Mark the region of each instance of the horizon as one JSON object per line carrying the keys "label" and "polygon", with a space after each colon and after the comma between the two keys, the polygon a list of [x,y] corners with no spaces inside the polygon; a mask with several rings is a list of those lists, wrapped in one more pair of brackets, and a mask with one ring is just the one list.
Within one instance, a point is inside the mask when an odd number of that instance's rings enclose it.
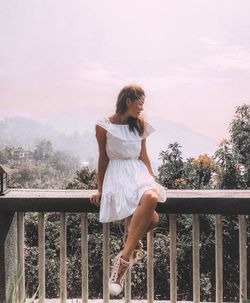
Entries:
{"label": "horizon", "polygon": [[[41,122],[32,118],[17,116],[7,117],[0,121],[4,127],[3,131],[3,135],[0,141],[0,146],[21,146],[26,150],[34,149],[37,143],[42,140],[48,140],[52,143],[54,150],[60,150],[69,152],[76,155],[83,162],[89,161],[86,159],[91,159],[92,166],[96,167],[98,156],[98,146],[94,134],[94,129],[90,130],[82,129],[82,131],[74,131],[69,133],[65,133],[61,131],[60,127],[55,128],[50,124]],[[183,124],[179,124],[157,117],[150,117],[149,123],[153,125],[156,131],[147,139],[147,150],[154,172],[161,163],[159,156],[161,151],[167,150],[170,144],[178,142],[184,160],[191,157],[196,158],[202,154],[206,154],[212,157],[217,149],[220,142],[214,140],[192,130]]]}

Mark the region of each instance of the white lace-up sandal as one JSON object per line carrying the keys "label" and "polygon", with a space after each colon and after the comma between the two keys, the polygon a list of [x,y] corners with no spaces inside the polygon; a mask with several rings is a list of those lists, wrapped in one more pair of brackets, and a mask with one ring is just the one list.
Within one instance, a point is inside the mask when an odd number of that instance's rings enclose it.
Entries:
{"label": "white lace-up sandal", "polygon": [[133,265],[131,259],[129,260],[131,261],[127,261],[122,258],[122,255],[123,251],[120,251],[118,255],[114,258],[113,263],[111,274],[109,281],[109,289],[111,296],[115,296],[119,295],[122,291],[124,287],[125,277],[127,270]]}
{"label": "white lace-up sandal", "polygon": [[[133,265],[143,258],[143,244],[141,240],[139,240],[139,241],[136,248],[134,250],[132,254],[132,265]],[[126,240],[128,236],[128,233],[126,232],[123,237],[123,238],[124,246],[126,241]]]}

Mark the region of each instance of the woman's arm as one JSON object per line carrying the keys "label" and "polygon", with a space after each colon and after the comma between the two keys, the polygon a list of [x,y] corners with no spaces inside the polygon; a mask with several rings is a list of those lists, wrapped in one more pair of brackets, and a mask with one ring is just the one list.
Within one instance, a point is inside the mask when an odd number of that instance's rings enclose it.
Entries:
{"label": "woman's arm", "polygon": [[96,126],[96,136],[98,144],[99,150],[98,169],[98,191],[101,192],[102,192],[102,186],[105,173],[109,160],[109,159],[106,152],[106,130],[101,127],[97,125]]}
{"label": "woman's arm", "polygon": [[155,176],[153,172],[149,158],[147,153],[146,146],[146,139],[143,139],[141,142],[141,152],[139,158],[141,160],[144,162],[150,174],[155,178]]}
{"label": "woman's arm", "polygon": [[98,166],[98,170],[97,174],[98,180],[98,192],[92,196],[90,200],[91,200],[94,204],[99,205],[102,191],[102,187],[103,181],[107,166],[109,162],[109,159],[106,152],[106,130],[101,127],[98,125],[96,125],[96,136],[98,144],[99,151]]}

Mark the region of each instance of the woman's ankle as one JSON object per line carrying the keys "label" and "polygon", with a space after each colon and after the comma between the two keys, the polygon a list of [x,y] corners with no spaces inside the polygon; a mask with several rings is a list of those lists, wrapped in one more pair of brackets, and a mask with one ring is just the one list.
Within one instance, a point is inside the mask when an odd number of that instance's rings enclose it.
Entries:
{"label": "woman's ankle", "polygon": [[130,258],[130,256],[124,255],[124,254],[120,257],[127,262],[129,262]]}

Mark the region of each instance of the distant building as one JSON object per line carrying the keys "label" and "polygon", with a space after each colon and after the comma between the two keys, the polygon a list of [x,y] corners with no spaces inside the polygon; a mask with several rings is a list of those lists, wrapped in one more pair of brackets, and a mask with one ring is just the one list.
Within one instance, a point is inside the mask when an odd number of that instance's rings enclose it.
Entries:
{"label": "distant building", "polygon": [[21,147],[13,147],[10,149],[11,157],[15,160],[24,160],[32,158],[32,152],[25,150]]}

